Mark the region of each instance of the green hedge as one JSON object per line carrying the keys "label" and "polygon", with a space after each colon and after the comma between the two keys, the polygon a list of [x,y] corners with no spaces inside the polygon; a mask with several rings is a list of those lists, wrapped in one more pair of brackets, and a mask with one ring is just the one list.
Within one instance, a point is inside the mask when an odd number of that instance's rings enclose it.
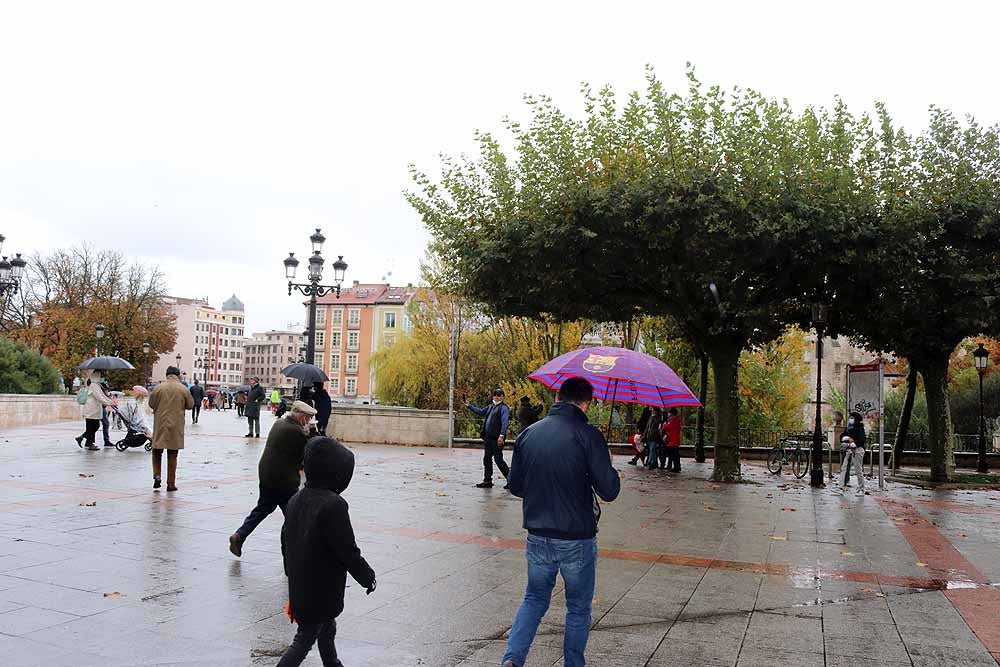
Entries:
{"label": "green hedge", "polygon": [[61,387],[59,373],[47,358],[23,344],[0,337],[0,393],[21,394],[41,394],[60,393]]}

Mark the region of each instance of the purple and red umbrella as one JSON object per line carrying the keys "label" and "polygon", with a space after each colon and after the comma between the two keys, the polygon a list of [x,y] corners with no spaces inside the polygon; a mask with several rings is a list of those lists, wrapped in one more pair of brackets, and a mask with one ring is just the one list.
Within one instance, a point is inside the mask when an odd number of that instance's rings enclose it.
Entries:
{"label": "purple and red umbrella", "polygon": [[695,395],[670,367],[658,359],[649,355],[624,348],[606,347],[586,347],[564,354],[546,363],[533,373],[528,376],[556,391],[567,378],[580,377],[589,380],[593,386],[595,397],[605,401],[634,403],[663,408],[678,407],[701,407],[701,403]]}

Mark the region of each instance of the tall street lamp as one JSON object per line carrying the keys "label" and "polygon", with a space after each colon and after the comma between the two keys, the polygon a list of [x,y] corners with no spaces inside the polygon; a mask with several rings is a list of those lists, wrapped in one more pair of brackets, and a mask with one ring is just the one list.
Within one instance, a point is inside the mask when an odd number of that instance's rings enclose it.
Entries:
{"label": "tall street lamp", "polygon": [[347,267],[347,263],[343,261],[343,256],[338,256],[338,260],[333,263],[334,275],[334,285],[321,285],[323,266],[325,261],[321,255],[322,246],[326,239],[318,227],[310,239],[313,253],[309,259],[308,283],[300,284],[293,283],[299,260],[294,257],[294,253],[289,253],[289,257],[284,260],[289,296],[295,288],[304,295],[309,297],[309,320],[306,357],[307,363],[314,363],[315,358],[316,316],[317,298],[335,292],[339,299],[341,287]]}
{"label": "tall street lamp", "polygon": [[822,465],[823,449],[822,418],[822,375],[823,339],[826,326],[828,322],[829,306],[821,303],[815,303],[812,308],[812,324],[816,331],[816,357],[817,369],[816,392],[816,406],[812,450],[812,461],[810,479],[811,487],[824,487],[824,477]]}
{"label": "tall street lamp", "polygon": [[[18,290],[26,263],[19,252],[9,261],[5,255],[0,256],[0,297],[3,297],[8,291],[12,293]],[[0,253],[2,253],[2,248],[6,238],[0,233]]]}
{"label": "tall street lamp", "polygon": [[989,361],[989,352],[985,349],[984,344],[980,342],[977,349],[973,353],[976,369],[979,376],[979,386],[980,412],[978,462],[977,469],[979,473],[988,473],[988,466],[986,452],[985,422],[984,413],[984,377]]}
{"label": "tall street lamp", "polygon": [[149,376],[148,372],[149,360],[149,355],[151,348],[151,344],[145,341],[142,345],[142,349],[144,354],[143,375],[143,386],[147,386],[149,383]]}
{"label": "tall street lamp", "polygon": [[96,351],[97,349],[97,356],[100,356],[101,352],[101,342],[105,334],[105,327],[101,324],[97,324],[95,328],[95,333],[97,340]]}
{"label": "tall street lamp", "polygon": [[177,368],[179,372],[181,369],[181,365],[182,355],[178,353],[175,358],[176,362],[176,368]]}

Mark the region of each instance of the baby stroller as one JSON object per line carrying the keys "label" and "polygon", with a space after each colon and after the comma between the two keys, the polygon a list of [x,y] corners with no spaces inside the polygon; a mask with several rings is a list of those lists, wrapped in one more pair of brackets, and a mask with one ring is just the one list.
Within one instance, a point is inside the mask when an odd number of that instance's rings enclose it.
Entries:
{"label": "baby stroller", "polygon": [[141,406],[137,403],[129,403],[122,407],[112,406],[111,410],[120,416],[125,425],[126,433],[124,438],[115,443],[115,447],[120,451],[124,452],[129,448],[145,447],[146,451],[151,451],[152,443],[150,439],[151,431],[145,421]]}

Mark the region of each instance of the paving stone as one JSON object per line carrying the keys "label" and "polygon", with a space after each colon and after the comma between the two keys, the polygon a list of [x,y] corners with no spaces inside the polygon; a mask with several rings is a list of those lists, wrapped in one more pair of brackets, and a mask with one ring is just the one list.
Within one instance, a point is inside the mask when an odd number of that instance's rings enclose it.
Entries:
{"label": "paving stone", "polygon": [[[985,594],[970,601],[985,607],[972,617],[960,596],[917,590],[919,581],[933,588],[934,563],[917,566],[920,544],[911,544],[880,503],[885,497],[933,518],[961,556],[991,577],[1000,536],[1000,512],[993,511],[988,494],[932,494],[905,489],[857,500],[835,498],[787,476],[775,478],[753,466],[744,466],[747,478],[761,485],[715,485],[705,481],[712,465],[688,463],[680,477],[625,467],[621,499],[604,505],[588,664],[617,667],[821,665],[828,667],[923,664],[935,666],[986,664],[991,632],[977,634],[968,626],[993,621]],[[144,452],[82,452],[71,439],[79,424],[60,424],[5,432],[0,462],[8,476],[0,479],[0,656],[17,666],[274,665],[296,630],[281,611],[288,594],[280,556],[281,513],[270,516],[247,542],[242,560],[227,553],[227,537],[256,502],[256,465],[264,443],[242,440],[245,424],[230,413],[203,413],[201,425],[187,427],[188,445],[181,455],[178,494],[149,489],[149,458]],[[344,614],[338,620],[338,645],[346,665],[380,667],[419,664],[474,667],[497,666],[527,582],[520,503],[497,487],[487,492],[471,488],[482,470],[477,451],[353,445],[358,468],[346,496],[360,545],[379,575],[379,589],[370,597],[349,581]],[[560,577],[532,650],[532,665],[561,665],[565,593]],[[865,642],[856,641],[858,624],[865,628]],[[305,665],[322,664],[314,651]]]}

